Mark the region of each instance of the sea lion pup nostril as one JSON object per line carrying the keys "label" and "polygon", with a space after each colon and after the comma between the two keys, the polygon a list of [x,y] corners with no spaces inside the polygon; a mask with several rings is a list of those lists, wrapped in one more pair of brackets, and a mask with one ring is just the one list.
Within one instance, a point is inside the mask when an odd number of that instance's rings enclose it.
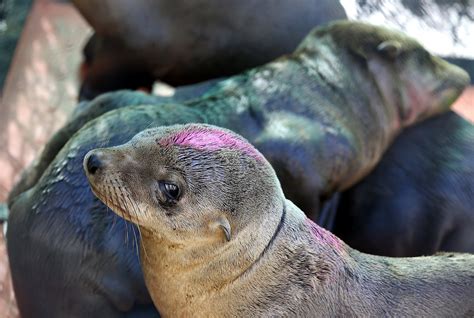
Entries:
{"label": "sea lion pup nostril", "polygon": [[98,155],[94,153],[90,153],[86,156],[85,160],[87,172],[92,175],[96,173],[97,171],[103,167],[103,164]]}
{"label": "sea lion pup nostril", "polygon": [[[405,258],[386,258],[361,253],[351,248],[338,238],[309,220],[301,210],[284,197],[280,184],[273,169],[266,159],[242,137],[228,130],[206,125],[189,124],[164,127],[147,130],[137,135],[127,144],[113,148],[116,153],[131,157],[130,164],[124,165],[117,160],[108,162],[112,169],[103,172],[104,180],[88,177],[99,198],[118,214],[141,227],[141,264],[148,289],[156,306],[162,316],[195,317],[274,316],[321,317],[352,316],[356,317],[403,316],[464,316],[474,313],[474,255],[460,254],[445,254],[429,257]],[[180,189],[179,198],[166,197],[166,188],[158,185],[164,183],[170,185],[169,189]]]}

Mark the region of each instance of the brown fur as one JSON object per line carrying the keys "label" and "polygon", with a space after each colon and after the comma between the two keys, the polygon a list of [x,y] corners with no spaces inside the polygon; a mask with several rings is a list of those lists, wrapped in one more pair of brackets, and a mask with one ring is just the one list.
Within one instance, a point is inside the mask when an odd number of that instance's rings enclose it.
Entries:
{"label": "brown fur", "polygon": [[[273,169],[265,159],[249,155],[248,152],[227,147],[223,139],[208,144],[207,148],[164,142],[172,135],[196,130],[217,129],[210,126],[192,124],[184,126],[171,126],[144,131],[123,146],[90,151],[83,161],[93,192],[118,214],[138,225],[141,230],[141,260],[146,282],[155,304],[163,316],[235,317],[242,316],[379,316],[407,316],[422,317],[471,315],[474,309],[474,256],[465,254],[449,254],[427,257],[401,259],[378,257],[360,253],[347,246],[335,236],[308,220],[302,211],[285,198]],[[163,192],[157,186],[161,181],[179,185],[180,194],[173,202],[163,201]],[[220,129],[225,136],[234,136],[237,145],[245,140],[229,131]],[[215,149],[221,140],[224,146]]]}

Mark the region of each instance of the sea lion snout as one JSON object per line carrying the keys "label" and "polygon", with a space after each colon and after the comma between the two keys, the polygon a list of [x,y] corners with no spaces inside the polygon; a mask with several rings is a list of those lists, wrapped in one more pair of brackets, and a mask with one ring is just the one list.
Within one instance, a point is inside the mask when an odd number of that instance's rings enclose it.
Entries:
{"label": "sea lion snout", "polygon": [[87,173],[94,175],[98,170],[102,168],[103,164],[98,154],[94,153],[95,152],[91,152],[85,157],[84,162],[84,166]]}
{"label": "sea lion snout", "polygon": [[436,66],[436,73],[438,76],[438,86],[434,89],[432,93],[437,97],[443,109],[450,106],[454,101],[470,83],[470,78],[467,72],[463,69],[442,59],[437,57],[433,57],[433,60]]}
{"label": "sea lion snout", "polygon": [[125,154],[117,149],[112,150],[108,149],[95,149],[90,151],[84,156],[83,165],[84,170],[89,178],[92,176],[96,177],[104,173],[109,168],[113,168],[115,169],[130,163],[134,163],[132,156]]}
{"label": "sea lion snout", "polygon": [[85,172],[89,179],[92,177],[96,177],[102,174],[105,169],[110,161],[106,153],[101,149],[95,149],[88,152],[85,156],[83,162],[83,167]]}
{"label": "sea lion snout", "polygon": [[405,83],[401,88],[404,104],[404,115],[405,126],[442,112],[447,110],[454,101],[462,92],[469,83],[470,79],[468,74],[462,69],[445,61],[438,57],[420,53],[414,55],[413,62],[407,62],[405,66],[400,70],[400,76],[401,82]]}
{"label": "sea lion snout", "polygon": [[114,147],[116,148],[102,148],[91,150],[84,156],[83,163],[83,168],[92,190],[95,196],[101,200],[107,201],[110,208],[114,209],[121,216],[126,219],[130,220],[130,211],[134,212],[134,218],[138,212],[138,207],[129,205],[134,194],[129,190],[137,186],[131,185],[133,181],[124,178],[124,174],[129,175],[133,172],[136,167],[135,162],[131,156],[124,153],[123,148]]}
{"label": "sea lion snout", "polygon": [[123,157],[122,160],[117,160],[115,152],[111,152],[107,149],[95,149],[90,151],[84,156],[83,163],[83,168],[87,177],[91,183],[97,183],[106,175],[108,171],[112,170],[116,170],[116,162],[124,162]]}

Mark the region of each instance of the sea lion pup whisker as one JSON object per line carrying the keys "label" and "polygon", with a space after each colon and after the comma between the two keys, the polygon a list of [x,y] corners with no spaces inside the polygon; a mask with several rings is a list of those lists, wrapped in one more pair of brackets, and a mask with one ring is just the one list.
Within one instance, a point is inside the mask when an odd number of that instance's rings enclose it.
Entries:
{"label": "sea lion pup whisker", "polygon": [[[136,203],[130,199],[130,196],[127,196],[127,198],[129,202],[131,205],[132,213],[135,214],[136,220],[138,221],[139,208],[138,207]],[[139,231],[139,236],[140,240],[142,239],[142,235],[140,225],[136,223],[135,223],[137,227],[138,233]],[[137,256],[139,256],[139,243],[135,235],[135,242],[137,250]],[[146,251],[144,251],[145,258],[147,256],[146,253]],[[134,232],[135,234],[135,231]]]}
{"label": "sea lion pup whisker", "polygon": [[285,199],[275,172],[267,160],[242,137],[228,130],[209,125],[187,124],[144,130],[123,146],[91,150],[84,158],[84,169],[95,194],[106,203],[110,202],[102,189],[111,175],[119,178],[112,184],[129,194],[127,198],[134,202],[120,201],[121,207],[111,203],[109,208],[142,228],[140,247],[142,267],[146,283],[155,304],[162,316],[230,317],[235,316],[361,316],[454,316],[471,315],[474,311],[474,255],[460,254],[445,254],[429,257],[405,258],[387,258],[364,254],[352,249],[338,238],[309,220],[291,201]]}
{"label": "sea lion pup whisker", "polygon": [[[135,227],[132,227],[132,231],[134,236],[134,239],[133,243],[135,244],[136,250],[137,255],[139,256],[139,247],[137,238],[136,234]],[[134,220],[134,214],[135,216],[135,222],[131,221],[136,224],[138,220],[138,215],[136,214],[135,207],[132,205],[130,209],[130,215],[132,220]],[[137,229],[139,226],[140,225],[137,225]]]}
{"label": "sea lion pup whisker", "polygon": [[[112,221],[111,232],[114,229],[117,222],[117,218],[121,221],[126,222],[125,220],[116,213],[115,213]],[[107,212],[112,211],[109,206],[109,202],[106,198],[106,210],[109,211]],[[105,186],[108,191],[110,186],[106,184]]]}
{"label": "sea lion pup whisker", "polygon": [[[104,192],[106,199],[107,197],[107,203],[108,207],[113,206],[121,206],[116,202],[119,200],[116,192],[116,188],[115,188],[111,179],[106,179],[104,183],[105,183],[105,188],[104,186],[105,194]],[[127,245],[128,243],[128,225],[129,224],[125,223],[125,226],[124,231],[125,229],[124,241]],[[123,218],[123,212],[119,210],[118,211],[118,215]],[[97,188],[92,187],[93,192],[95,193],[99,191]]]}
{"label": "sea lion pup whisker", "polygon": [[[128,244],[129,238],[128,240],[129,234],[129,224],[125,221],[124,216],[124,212],[120,208],[120,204],[118,203],[120,199],[116,192],[117,188],[118,187],[114,187],[113,180],[109,178],[104,180],[104,188],[103,186],[104,193],[100,195],[106,198],[106,204],[108,209],[111,209],[110,206],[114,206],[117,207],[116,214],[117,215],[122,218],[125,223],[124,230],[125,230],[124,241],[125,244]],[[91,186],[93,193],[97,193],[101,190]],[[114,218],[112,227],[116,224],[116,219]],[[133,225],[132,228],[133,231]]]}

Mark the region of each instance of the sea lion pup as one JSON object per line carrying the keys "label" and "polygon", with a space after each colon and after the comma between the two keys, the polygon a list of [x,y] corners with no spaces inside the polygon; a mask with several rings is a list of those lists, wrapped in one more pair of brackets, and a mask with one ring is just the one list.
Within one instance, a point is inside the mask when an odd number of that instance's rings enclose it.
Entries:
{"label": "sea lion pup", "polygon": [[351,246],[366,253],[390,256],[408,256],[429,255],[441,251],[463,252],[474,253],[474,125],[452,111],[432,118],[409,128],[400,134],[372,172],[358,184],[341,194],[334,233]]}
{"label": "sea lion pup", "polygon": [[268,62],[284,54],[292,52],[306,35],[315,27],[333,20],[346,19],[345,11],[339,1],[331,0],[296,0],[290,1],[254,0],[250,1],[228,0],[224,6],[221,0],[172,1],[168,0],[74,0],[72,1],[96,32],[84,50],[86,70],[83,74],[84,81],[81,90],[81,98],[91,98],[102,92],[126,88],[150,87],[154,80],[159,80],[173,86],[186,85],[224,76],[230,76]]}
{"label": "sea lion pup", "polygon": [[[433,114],[445,111],[469,81],[465,72],[429,55],[416,41],[397,32],[357,22],[341,22],[313,31],[295,53],[216,84],[202,97],[180,104],[135,104],[127,108],[125,100],[114,101],[122,106],[84,124],[73,125],[64,131],[48,154],[31,180],[9,200],[10,215],[7,243],[13,283],[22,318],[40,316],[49,317],[83,317],[92,312],[120,316],[125,312],[131,314],[139,304],[151,303],[144,285],[133,241],[132,225],[116,221],[117,217],[91,193],[81,165],[84,155],[91,149],[123,144],[139,132],[152,127],[201,122],[231,129],[251,141],[275,168],[286,196],[315,220],[319,220],[320,202],[335,191],[342,191],[364,176],[372,169],[392,140],[404,127]],[[129,237],[123,230],[129,227]]]}
{"label": "sea lion pup", "polygon": [[163,317],[298,316],[302,317],[369,316],[458,316],[474,314],[474,256],[466,254],[400,259],[371,256],[352,249],[335,236],[309,220],[301,210],[285,198],[275,172],[267,160],[245,140],[231,131],[212,126],[189,124],[157,128],[144,131],[122,146],[92,150],[84,157],[84,168],[95,195],[119,215],[138,225],[141,231],[141,263],[147,286],[160,313]]}

